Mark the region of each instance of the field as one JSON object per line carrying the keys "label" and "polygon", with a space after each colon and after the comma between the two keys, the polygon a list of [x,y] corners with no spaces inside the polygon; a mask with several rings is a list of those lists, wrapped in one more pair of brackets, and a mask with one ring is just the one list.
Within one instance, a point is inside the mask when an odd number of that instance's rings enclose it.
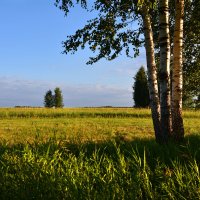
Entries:
{"label": "field", "polygon": [[200,176],[199,172],[200,162],[200,111],[184,111],[183,115],[186,135],[185,140],[182,144],[170,144],[162,146],[155,143],[150,111],[146,109],[120,108],[67,108],[63,109],[23,108],[0,108],[0,199],[200,199]]}

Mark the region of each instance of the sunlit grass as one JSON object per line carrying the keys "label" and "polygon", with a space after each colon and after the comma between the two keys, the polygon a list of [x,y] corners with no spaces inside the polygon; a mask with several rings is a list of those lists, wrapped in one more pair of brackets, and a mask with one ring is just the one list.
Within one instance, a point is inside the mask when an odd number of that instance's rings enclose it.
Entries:
{"label": "sunlit grass", "polygon": [[[116,136],[122,136],[126,140],[131,140],[135,138],[153,138],[154,134],[151,117],[149,109],[118,108],[77,108],[55,109],[48,109],[40,108],[36,109],[30,108],[7,108],[9,109],[2,108],[0,111],[0,137],[12,143],[30,141],[28,142],[33,142],[36,136],[45,141],[50,137],[54,137],[68,140],[74,138],[85,141],[89,140],[91,141],[95,141],[111,139]],[[199,133],[200,131],[200,122],[199,124],[200,114],[196,111],[184,111],[184,121],[186,134]]]}

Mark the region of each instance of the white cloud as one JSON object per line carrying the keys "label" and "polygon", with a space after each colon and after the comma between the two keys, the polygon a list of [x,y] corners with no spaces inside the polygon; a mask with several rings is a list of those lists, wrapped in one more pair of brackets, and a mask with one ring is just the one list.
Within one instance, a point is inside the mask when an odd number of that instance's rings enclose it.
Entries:
{"label": "white cloud", "polygon": [[17,105],[22,106],[43,106],[43,98],[46,91],[50,89],[53,90],[56,86],[60,87],[63,93],[65,107],[72,107],[95,106],[132,106],[132,92],[131,88],[124,88],[114,85],[89,84],[79,85],[69,85],[61,83],[55,82],[49,82],[33,80],[23,80],[15,78],[7,77],[0,77],[0,107],[12,107]]}

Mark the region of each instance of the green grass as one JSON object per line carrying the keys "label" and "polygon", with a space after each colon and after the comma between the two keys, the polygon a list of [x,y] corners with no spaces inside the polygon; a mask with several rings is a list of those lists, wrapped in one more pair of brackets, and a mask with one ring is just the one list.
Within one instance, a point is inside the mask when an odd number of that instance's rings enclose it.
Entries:
{"label": "green grass", "polygon": [[24,109],[20,108],[12,109],[1,108],[0,111],[0,199],[200,199],[200,176],[199,172],[200,160],[200,113],[196,111],[184,111],[184,121],[186,133],[185,141],[181,144],[171,144],[162,146],[155,143],[152,122],[150,116],[150,110],[144,109],[114,108],[88,108],[66,109]]}

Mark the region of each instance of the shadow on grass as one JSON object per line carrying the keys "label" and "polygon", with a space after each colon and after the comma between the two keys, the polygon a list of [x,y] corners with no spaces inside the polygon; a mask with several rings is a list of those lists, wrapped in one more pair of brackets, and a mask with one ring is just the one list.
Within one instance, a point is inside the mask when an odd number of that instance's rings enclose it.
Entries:
{"label": "shadow on grass", "polygon": [[84,153],[85,158],[90,158],[96,151],[100,155],[105,155],[110,157],[113,159],[117,158],[117,149],[127,157],[129,157],[130,153],[133,151],[137,152],[140,157],[143,157],[145,150],[147,160],[150,166],[154,166],[155,160],[159,160],[165,164],[169,164],[173,161],[177,159],[187,162],[188,160],[192,160],[194,159],[198,162],[200,162],[200,135],[190,135],[186,136],[183,142],[179,144],[174,143],[170,143],[166,145],[161,145],[156,143],[154,139],[144,139],[136,138],[131,141],[126,141],[123,137],[119,136],[115,137],[111,140],[97,142],[93,142],[89,141],[85,142],[72,141],[58,140],[54,138],[50,138],[47,142],[36,141],[32,144],[17,144],[12,146],[8,145],[4,142],[0,143],[0,157],[6,152],[11,153],[15,153],[19,155],[23,154],[26,149],[31,149],[35,153],[42,156],[47,154],[52,155],[55,151],[59,150],[63,156],[73,155],[79,157],[80,153]]}
{"label": "shadow on grass", "polygon": [[199,195],[198,174],[195,170],[200,160],[200,136],[196,135],[191,135],[186,137],[182,144],[177,144],[159,145],[152,139],[135,139],[132,141],[126,141],[121,137],[118,136],[112,140],[97,143],[91,142],[82,143],[61,141],[51,139],[43,144],[39,141],[32,144],[18,144],[10,146],[5,143],[1,143],[0,148],[0,199],[78,199],[168,199],[169,196],[172,199],[179,199],[182,195],[186,196],[190,199],[194,199]]}

